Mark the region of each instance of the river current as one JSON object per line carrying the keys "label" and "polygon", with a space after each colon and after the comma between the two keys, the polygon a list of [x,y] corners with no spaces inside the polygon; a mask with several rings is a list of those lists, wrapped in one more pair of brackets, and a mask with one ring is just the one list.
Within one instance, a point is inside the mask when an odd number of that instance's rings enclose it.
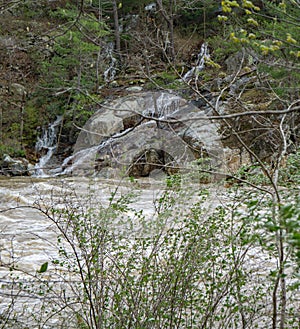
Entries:
{"label": "river current", "polygon": [[11,257],[11,253],[9,249],[13,248],[14,253],[14,257],[18,262],[19,266],[28,269],[36,270],[40,263],[49,260],[49,255],[55,253],[55,249],[56,234],[53,228],[53,224],[40,212],[35,208],[42,203],[45,207],[54,205],[63,208],[61,201],[62,195],[74,198],[74,203],[79,202],[84,203],[93,193],[93,201],[104,206],[107,205],[112,194],[125,195],[135,190],[139,197],[135,201],[135,208],[143,211],[146,216],[151,217],[154,213],[154,208],[153,203],[159,192],[158,186],[150,185],[146,182],[142,183],[148,188],[141,189],[137,184],[135,188],[129,184],[121,184],[117,181],[98,179],[85,178],[81,177],[75,178],[38,178],[23,177],[19,178],[0,178],[0,223],[1,245],[1,259],[4,263],[7,256]]}
{"label": "river current", "polygon": [[[157,216],[159,202],[162,198],[166,185],[162,180],[149,179],[116,181],[107,179],[79,177],[45,177],[41,178],[27,177],[10,178],[0,177],[0,282],[1,286],[0,295],[0,321],[5,316],[27,317],[34,312],[40,314],[40,310],[43,300],[39,295],[18,295],[20,290],[20,284],[27,284],[34,279],[37,272],[42,270],[43,264],[50,266],[44,276],[46,281],[50,278],[51,264],[58,257],[59,251],[57,243],[58,232],[56,227],[42,211],[53,208],[63,210],[65,206],[64,202],[69,202],[75,207],[108,207],[113,199],[119,200],[124,196],[130,195],[128,199],[123,200],[131,206],[125,211],[127,218],[132,218],[131,225],[114,227],[121,234],[134,237],[148,236],[153,232],[149,229]],[[253,269],[249,273],[254,276],[249,278],[249,294],[254,289],[256,282],[263,287],[261,279],[268,274],[267,268],[277,268],[276,259],[271,257],[254,246],[249,246],[245,260],[246,267]],[[225,208],[229,201],[228,192],[220,185],[203,187],[202,190],[209,189],[209,198],[203,201],[204,208],[209,212],[221,206]],[[201,201],[201,195],[193,192],[199,190],[196,185],[194,190],[190,186],[186,189],[187,203]],[[47,325],[33,328],[55,328],[60,319],[54,317],[47,321]],[[262,329],[270,321],[268,316],[263,315]],[[136,214],[143,214],[144,221],[143,230],[138,221],[141,217]],[[179,202],[174,191],[174,203]],[[14,276],[12,269],[17,270],[18,276]],[[184,209],[185,206],[181,199],[180,207]],[[174,223],[169,222],[164,224],[171,227]],[[267,307],[265,312],[271,312],[271,307]],[[265,303],[271,303],[269,296]],[[64,325],[58,328],[72,328]],[[16,328],[12,325],[6,328]],[[56,280],[52,275],[51,280]],[[169,218],[173,218],[172,213]],[[293,292],[291,296],[295,296]]]}
{"label": "river current", "polygon": [[[74,177],[63,178],[47,177],[40,178],[26,177],[8,178],[0,177],[0,220],[1,250],[0,259],[4,262],[7,257],[11,257],[11,248],[13,248],[14,256],[20,266],[34,271],[41,263],[48,260],[50,254],[55,254],[56,250],[55,242],[57,237],[52,224],[36,207],[64,207],[63,201],[66,196],[75,203],[88,204],[92,196],[94,205],[108,206],[113,194],[115,199],[131,194],[131,202],[132,210],[128,210],[128,215],[133,216],[130,212],[134,211],[143,213],[144,217],[150,222],[155,215],[157,201],[164,190],[165,184],[160,181],[152,179],[129,181],[121,181],[96,178]],[[210,207],[215,207],[221,203],[222,194],[212,187],[211,191],[212,195]]]}
{"label": "river current", "polygon": [[[40,307],[41,299],[37,296],[20,295],[19,284],[29,284],[43,264],[48,264],[51,271],[51,262],[58,258],[59,250],[57,243],[58,231],[54,224],[43,212],[49,208],[64,209],[64,202],[71,202],[74,207],[107,207],[113,196],[115,200],[119,199],[130,194],[134,201],[133,207],[127,211],[127,215],[134,217],[133,212],[142,212],[144,217],[151,221],[155,213],[155,201],[163,191],[160,183],[148,180],[136,182],[107,180],[95,178],[74,177],[60,178],[42,177],[44,178],[24,177],[10,178],[0,177],[0,283],[1,287],[0,298],[0,318],[9,315],[11,318],[10,310],[19,316],[24,315],[24,304],[30,313]],[[135,228],[122,227],[123,230],[131,229],[131,234]],[[12,269],[17,270],[17,276],[13,273]],[[0,319],[0,328],[2,323]]]}

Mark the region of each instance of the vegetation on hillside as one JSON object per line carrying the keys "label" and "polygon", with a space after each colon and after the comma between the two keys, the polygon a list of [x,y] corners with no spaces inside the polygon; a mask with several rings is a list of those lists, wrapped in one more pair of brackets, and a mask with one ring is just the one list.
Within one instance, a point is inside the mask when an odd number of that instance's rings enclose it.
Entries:
{"label": "vegetation on hillside", "polygon": [[[26,154],[29,159],[35,160],[34,147],[40,127],[54,120],[57,115],[64,115],[60,152],[75,141],[77,132],[73,124],[81,126],[97,107],[95,103],[113,95],[122,93],[122,86],[142,83],[145,89],[158,88],[179,88],[178,92],[185,90],[185,97],[198,98],[222,77],[228,76],[231,70],[239,71],[238,65],[229,68],[228,61],[231,56],[244,49],[251,53],[240,64],[243,69],[242,73],[255,67],[255,75],[264,82],[265,92],[278,99],[277,108],[286,108],[298,101],[299,69],[299,5],[298,1],[224,1],[218,2],[209,0],[179,1],[157,1],[153,2],[129,0],[119,1],[114,0],[68,1],[59,0],[51,2],[26,0],[27,1],[4,2],[1,6],[1,49],[2,67],[0,79],[1,85],[1,117],[0,154],[8,153],[14,156]],[[174,81],[184,74],[196,61],[202,42],[208,42],[211,56],[206,69],[187,85],[178,86]],[[298,117],[294,115],[291,133],[296,144],[298,140]],[[222,93],[222,100],[230,100],[227,91]],[[255,94],[242,105],[255,101]],[[214,92],[223,92],[220,86]],[[241,106],[238,111],[245,111]]]}

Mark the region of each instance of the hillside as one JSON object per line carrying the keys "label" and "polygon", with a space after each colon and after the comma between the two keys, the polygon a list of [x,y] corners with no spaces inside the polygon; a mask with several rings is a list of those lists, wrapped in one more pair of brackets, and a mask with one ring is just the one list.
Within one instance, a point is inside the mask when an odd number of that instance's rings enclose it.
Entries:
{"label": "hillside", "polygon": [[[36,2],[32,0],[12,2],[4,2],[1,8],[1,22],[0,55],[1,61],[0,84],[1,112],[0,157],[7,153],[13,157],[26,157],[33,165],[43,153],[35,150],[36,141],[45,127],[59,116],[64,116],[60,131],[57,155],[61,160],[72,153],[80,129],[103,101],[126,95],[134,90],[171,90],[200,106],[213,103],[214,115],[252,111],[271,111],[270,115],[255,115],[251,121],[248,116],[238,116],[228,124],[224,120],[221,126],[225,146],[231,147],[242,142],[235,139],[238,132],[243,142],[262,160],[271,161],[282,149],[283,142],[280,125],[283,116],[275,111],[291,111],[284,119],[285,133],[284,141],[288,152],[296,152],[299,142],[299,46],[299,3],[294,1],[277,2],[271,1],[222,2],[222,7],[217,1],[158,1],[151,3],[147,1],[68,1],[61,0]],[[204,43],[208,45],[208,53],[201,56],[201,47]],[[188,78],[182,79],[188,72],[193,72]],[[199,71],[200,60],[205,61]]]}

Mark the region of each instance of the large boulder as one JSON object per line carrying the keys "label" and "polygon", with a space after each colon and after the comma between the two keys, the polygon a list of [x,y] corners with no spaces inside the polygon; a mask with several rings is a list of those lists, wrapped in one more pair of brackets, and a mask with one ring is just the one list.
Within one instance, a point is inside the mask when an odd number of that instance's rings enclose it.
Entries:
{"label": "large boulder", "polygon": [[139,93],[120,98],[108,103],[103,104],[102,106],[87,122],[80,133],[74,148],[74,154],[79,151],[99,144],[105,140],[129,128],[132,128],[140,122],[143,116],[157,118],[161,115],[165,115],[174,111],[174,109],[179,108],[188,102],[178,96],[167,93],[149,92],[147,93]]}
{"label": "large boulder", "polygon": [[10,176],[25,176],[29,175],[32,168],[28,161],[29,160],[23,159],[25,158],[15,159],[13,158],[6,154],[5,154],[2,161],[1,166],[1,172],[3,175]]}
{"label": "large boulder", "polygon": [[130,95],[105,104],[88,120],[79,135],[74,150],[74,155],[65,162],[66,173],[86,174],[96,171],[99,175],[106,176],[116,172],[137,177],[150,175],[152,171],[160,169],[168,175],[184,169],[197,159],[204,158],[209,159],[210,167],[222,166],[223,148],[217,130],[217,126],[208,119],[205,112],[181,97],[167,92],[144,92]]}

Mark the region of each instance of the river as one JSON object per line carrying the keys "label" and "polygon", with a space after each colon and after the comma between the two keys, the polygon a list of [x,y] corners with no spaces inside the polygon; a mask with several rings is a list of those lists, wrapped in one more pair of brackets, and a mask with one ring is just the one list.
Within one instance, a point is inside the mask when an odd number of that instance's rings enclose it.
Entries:
{"label": "river", "polygon": [[[146,181],[136,184],[127,183],[118,181],[79,177],[59,178],[45,177],[41,178],[25,177],[12,178],[0,177],[0,184],[0,279],[1,285],[0,302],[0,318],[12,321],[17,314],[18,319],[16,323],[11,324],[12,328],[18,327],[17,323],[21,318],[23,322],[30,321],[31,325],[36,321],[41,324],[41,320],[37,321],[31,318],[32,313],[41,314],[42,299],[30,288],[22,288],[37,279],[36,275],[43,264],[49,264],[48,273],[45,278],[54,282],[61,279],[61,275],[51,273],[51,263],[59,257],[59,249],[57,243],[58,230],[54,223],[41,212],[50,207],[58,209],[64,209],[64,202],[72,202],[74,206],[91,207],[91,198],[93,205],[105,207],[109,204],[111,196],[114,195],[115,200],[130,193],[136,192],[134,204],[136,211],[142,211],[149,220],[154,214],[154,200],[160,192],[159,187]],[[58,319],[47,321],[48,325],[56,326]],[[8,321],[3,328],[9,325]],[[4,323],[0,321],[0,327]]]}
{"label": "river", "polygon": [[[187,186],[179,193],[175,188],[164,194],[166,184],[159,180],[148,179],[117,181],[92,177],[44,177],[40,178],[28,177],[9,178],[0,177],[0,280],[1,284],[0,301],[0,328],[42,328],[76,328],[76,324],[71,325],[70,319],[55,315],[58,311],[54,308],[50,311],[45,311],[49,305],[49,301],[44,294],[50,282],[56,282],[54,290],[49,291],[51,298],[60,298],[60,302],[69,299],[78,299],[73,286],[67,285],[65,265],[60,267],[52,265],[60,256],[60,246],[58,240],[59,231],[55,222],[45,215],[51,209],[62,211],[70,208],[81,209],[85,214],[91,209],[113,207],[120,218],[112,217],[118,222],[106,227],[113,230],[117,239],[147,238],[158,233],[156,220],[163,211],[170,212],[162,227],[160,222],[159,231],[181,224],[172,222],[175,218],[184,220],[184,214],[192,204],[198,203],[198,207],[201,211],[204,232],[202,245],[209,243],[204,251],[209,253],[205,262],[216,271],[214,280],[220,280],[219,285],[224,289],[228,275],[220,276],[226,269],[227,256],[229,263],[236,264],[236,258],[229,260],[232,255],[225,242],[227,235],[235,243],[239,243],[237,236],[240,232],[247,233],[248,228],[238,222],[225,226],[225,219],[209,216],[216,210],[221,217],[224,210],[231,204],[232,209],[238,210],[237,203],[231,203],[232,198],[222,184],[202,186]],[[242,287],[241,293],[249,297],[243,303],[248,307],[264,302],[266,307],[257,311],[257,318],[251,313],[255,308],[244,311],[248,322],[261,328],[270,327],[272,307],[272,280],[270,281],[269,273],[277,268],[276,255],[250,243],[247,247],[236,245],[238,252],[235,256],[245,265],[240,268],[247,272],[247,287]],[[291,311],[291,316],[297,321],[297,312],[292,307],[297,299],[296,290],[288,294],[288,306]],[[228,299],[224,300],[226,307],[236,299],[235,293]],[[204,267],[201,275],[210,278]],[[295,284],[295,277],[291,273],[291,286]],[[71,313],[77,312],[77,308],[69,306]],[[212,328],[223,328],[217,322]],[[217,234],[211,236],[210,229],[214,229]],[[229,318],[228,323],[239,321]],[[285,328],[299,328],[293,325]],[[62,299],[61,290],[66,295]],[[209,197],[202,196],[209,192]],[[238,324],[233,328],[241,328]],[[119,221],[122,217],[121,226]]]}
{"label": "river", "polygon": [[[122,223],[113,224],[110,228],[121,238],[125,236],[135,238],[145,237],[155,233],[157,229],[155,219],[162,206],[160,199],[166,186],[162,181],[148,178],[136,180],[126,180],[120,181],[96,178],[76,177],[68,177],[62,178],[56,177],[18,177],[12,178],[0,177],[0,278],[1,285],[0,302],[0,318],[12,320],[19,317],[25,321],[30,321],[33,326],[34,321],[42,322],[32,319],[31,314],[42,314],[41,309],[43,303],[41,297],[36,294],[36,283],[44,285],[44,280],[54,282],[61,279],[62,274],[53,269],[52,263],[59,257],[59,247],[57,243],[58,231],[55,223],[45,216],[45,211],[50,208],[63,210],[70,205],[76,209],[80,207],[88,209],[106,207],[113,202],[120,203],[120,207],[128,206],[128,209],[121,210]],[[41,282],[37,274],[43,264],[47,264],[48,268]],[[55,327],[60,320],[53,318],[42,328]],[[216,208],[220,203],[220,199],[213,196],[211,202]],[[212,189],[212,193],[220,194],[217,189]],[[174,223],[163,222],[165,227]],[[9,321],[3,328],[9,327]],[[17,328],[13,321],[12,328]],[[188,190],[191,194],[191,185]],[[172,206],[175,213],[176,207]],[[30,282],[33,286],[29,289]],[[158,229],[161,230],[161,222]],[[168,220],[173,217],[169,216]]]}
{"label": "river", "polygon": [[14,258],[18,260],[19,266],[27,269],[36,270],[41,263],[48,260],[50,254],[55,253],[55,248],[56,234],[53,229],[53,224],[41,212],[36,209],[38,205],[46,206],[64,207],[61,203],[61,197],[66,196],[75,202],[83,204],[90,202],[89,199],[92,193],[93,202],[106,206],[108,205],[110,196],[116,193],[116,197],[134,192],[140,197],[135,198],[135,209],[138,211],[143,210],[143,213],[150,218],[154,213],[154,201],[160,192],[158,182],[156,186],[148,181],[141,182],[138,184],[122,184],[118,181],[83,177],[55,178],[48,177],[42,178],[23,177],[17,178],[8,178],[0,177],[0,221],[1,243],[2,248],[1,255],[2,261],[11,256],[9,249],[13,247],[14,253]]}
{"label": "river", "polygon": [[[162,194],[165,186],[162,182],[148,178],[131,181],[121,181],[97,178],[75,177],[62,178],[48,177],[39,178],[27,177],[20,177],[12,178],[0,177],[0,208],[1,258],[2,262],[10,255],[9,249],[13,247],[15,259],[18,259],[19,266],[35,271],[41,263],[48,260],[50,254],[55,252],[56,233],[54,232],[53,225],[37,208],[50,206],[64,208],[63,200],[66,197],[75,203],[90,204],[91,195],[94,205],[107,207],[113,194],[116,200],[123,196],[131,195],[131,201],[132,210],[127,210],[128,215],[132,215],[132,211],[141,212],[149,222],[154,218],[156,211],[156,202]],[[207,207],[217,207],[224,198],[224,190],[211,188],[212,197]]]}

